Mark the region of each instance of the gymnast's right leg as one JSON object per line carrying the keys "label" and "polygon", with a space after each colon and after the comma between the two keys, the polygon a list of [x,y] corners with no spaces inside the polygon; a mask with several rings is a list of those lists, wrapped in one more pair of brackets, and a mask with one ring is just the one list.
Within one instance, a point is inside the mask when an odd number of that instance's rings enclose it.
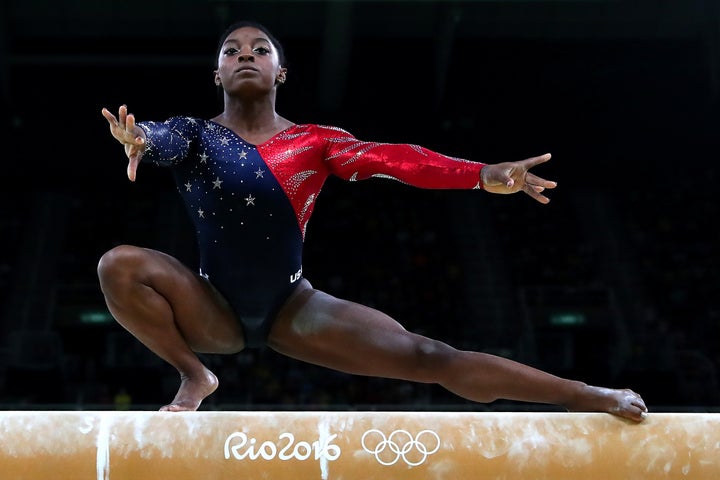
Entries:
{"label": "gymnast's right leg", "polygon": [[216,353],[237,353],[245,346],[241,328],[228,304],[208,281],[189,269],[173,257],[155,250],[121,244],[103,255],[98,263],[98,274],[101,288],[109,310],[115,319],[127,330],[154,353],[177,369],[181,379],[180,387],[173,401],[160,409],[167,411],[197,410],[201,402],[217,388],[218,381],[215,375],[202,364],[195,352]]}

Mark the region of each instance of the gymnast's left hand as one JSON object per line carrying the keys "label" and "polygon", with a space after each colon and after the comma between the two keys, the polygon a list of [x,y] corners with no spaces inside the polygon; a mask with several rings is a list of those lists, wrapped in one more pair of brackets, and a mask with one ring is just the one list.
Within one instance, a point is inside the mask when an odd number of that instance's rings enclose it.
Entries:
{"label": "gymnast's left hand", "polygon": [[492,193],[503,194],[510,194],[522,191],[541,203],[546,204],[551,200],[542,193],[547,189],[553,189],[557,186],[556,182],[544,179],[528,171],[533,167],[550,160],[552,154],[547,154],[518,161],[489,164],[481,169],[481,178],[484,190]]}

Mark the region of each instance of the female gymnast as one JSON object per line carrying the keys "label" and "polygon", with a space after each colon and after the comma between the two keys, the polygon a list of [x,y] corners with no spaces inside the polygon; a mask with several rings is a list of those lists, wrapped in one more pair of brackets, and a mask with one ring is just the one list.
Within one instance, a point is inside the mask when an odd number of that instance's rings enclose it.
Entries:
{"label": "female gymnast", "polygon": [[378,310],[314,289],[302,272],[302,250],[307,225],[324,181],[331,175],[350,181],[381,177],[428,189],[479,189],[498,194],[523,192],[543,204],[550,202],[544,193],[557,184],[534,175],[529,169],[550,159],[548,154],[519,161],[488,164],[446,156],[416,145],[360,141],[342,128],[312,124],[297,124],[275,113],[276,93],[288,75],[282,46],[266,27],[253,22],[239,22],[230,26],[220,38],[214,80],[223,92],[223,112],[209,120],[180,115],[161,122],[138,122],[123,104],[116,116],[105,108],[101,109],[114,138],[124,146],[129,180],[134,181],[140,161],[169,168],[196,228],[200,257],[200,270],[195,272],[170,255],[146,248],[121,244],[105,253],[98,263],[99,282],[110,312],[125,329],[180,373],[178,394],[162,411],[195,411],[219,386],[218,378],[201,361],[196,353],[233,354],[263,344],[288,357],[353,374],[438,384],[465,399],[486,403],[502,399],[559,405],[570,411],[606,412],[640,423],[648,409],[640,396],[631,390],[600,387],[559,377],[503,357],[477,352],[459,350],[443,342],[407,331],[401,324]]}

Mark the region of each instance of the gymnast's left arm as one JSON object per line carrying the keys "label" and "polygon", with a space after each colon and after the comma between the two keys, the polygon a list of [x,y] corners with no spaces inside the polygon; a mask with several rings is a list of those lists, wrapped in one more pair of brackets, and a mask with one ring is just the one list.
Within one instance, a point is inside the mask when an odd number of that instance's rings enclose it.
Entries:
{"label": "gymnast's left arm", "polygon": [[395,144],[360,141],[346,132],[329,140],[326,156],[326,163],[334,175],[347,180],[360,180],[368,178],[390,178],[419,188],[438,189],[483,189],[491,193],[508,194],[523,191],[541,203],[548,203],[549,199],[542,193],[547,189],[555,188],[556,182],[546,180],[530,173],[529,169],[550,159],[549,154],[518,161],[489,164],[447,156],[417,145],[405,144]]}

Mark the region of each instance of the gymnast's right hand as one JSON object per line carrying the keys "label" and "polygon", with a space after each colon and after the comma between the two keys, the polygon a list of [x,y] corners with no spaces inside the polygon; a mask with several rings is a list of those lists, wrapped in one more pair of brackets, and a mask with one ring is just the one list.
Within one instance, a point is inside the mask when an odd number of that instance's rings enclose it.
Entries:
{"label": "gymnast's right hand", "polygon": [[125,152],[129,160],[127,170],[127,174],[130,181],[135,181],[137,167],[146,147],[146,141],[145,132],[135,124],[135,118],[133,114],[128,114],[126,105],[120,106],[117,118],[105,108],[102,109],[102,114],[107,120],[110,126],[110,131],[114,138],[124,145]]}

